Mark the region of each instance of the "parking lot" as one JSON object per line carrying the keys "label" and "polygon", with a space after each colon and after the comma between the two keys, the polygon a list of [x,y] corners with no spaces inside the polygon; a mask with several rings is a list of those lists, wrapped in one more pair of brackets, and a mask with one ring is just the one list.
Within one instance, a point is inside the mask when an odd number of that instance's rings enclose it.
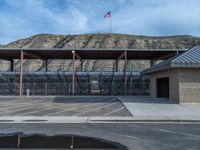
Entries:
{"label": "parking lot", "polygon": [[126,109],[126,108],[116,97],[96,96],[77,96],[73,97],[1,97],[0,100],[0,116],[131,116],[130,112]]}

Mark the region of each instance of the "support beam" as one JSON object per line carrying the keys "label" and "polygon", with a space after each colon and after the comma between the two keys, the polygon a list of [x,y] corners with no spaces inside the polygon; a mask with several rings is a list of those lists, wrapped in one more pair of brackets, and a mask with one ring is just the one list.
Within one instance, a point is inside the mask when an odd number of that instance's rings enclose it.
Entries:
{"label": "support beam", "polygon": [[102,95],[102,73],[101,71],[100,80],[100,95]]}
{"label": "support beam", "polygon": [[13,73],[14,69],[14,61],[13,58],[10,62],[10,71],[12,71]]}
{"label": "support beam", "polygon": [[118,72],[118,66],[119,60],[116,60],[115,65],[115,71]]}
{"label": "support beam", "polygon": [[173,56],[177,55],[177,52],[171,52],[165,55],[160,56],[151,60],[155,61],[160,60],[165,60]]}
{"label": "support beam", "polygon": [[36,59],[46,59],[44,57],[37,55],[31,52],[23,52],[25,56],[26,56]]}
{"label": "support beam", "polygon": [[150,60],[150,67],[152,67],[155,63],[155,61],[154,60]]}
{"label": "support beam", "polygon": [[20,52],[20,88],[19,95],[22,96],[23,94],[23,64],[24,54],[22,50]]}
{"label": "support beam", "polygon": [[113,95],[114,87],[114,78],[115,74],[113,73],[112,77],[111,86],[111,95]]}
{"label": "support beam", "polygon": [[127,51],[125,51],[124,54],[124,76],[125,82],[123,83],[125,83],[124,87],[125,93],[126,96],[127,94]]}
{"label": "support beam", "polygon": [[75,51],[72,51],[73,56],[72,63],[72,95],[75,95]]}
{"label": "support beam", "polygon": [[116,67],[115,69],[117,73],[118,71],[118,66],[119,60],[125,57],[125,53],[128,53],[126,51],[124,52],[117,58],[115,64],[116,64],[115,68]]}
{"label": "support beam", "polygon": [[83,60],[81,58],[80,62],[81,60],[81,73],[83,70]]}
{"label": "support beam", "polygon": [[48,59],[43,60],[45,61],[45,72],[48,72]]}
{"label": "support beam", "polygon": [[83,66],[82,65],[83,65],[81,57],[78,55],[79,54],[74,51],[75,53],[75,60],[76,58],[80,60],[81,64],[81,72],[82,72]]}
{"label": "support beam", "polygon": [[130,95],[132,95],[132,84],[133,76],[131,72],[131,78],[130,85],[129,89],[130,87]]}
{"label": "support beam", "polygon": [[[72,95],[75,95],[75,72],[76,74],[75,60],[76,58],[80,59],[81,62],[81,58],[73,49],[72,54],[73,55],[72,58],[73,56],[72,61]],[[82,71],[82,68],[81,69]]]}
{"label": "support beam", "polygon": [[117,59],[117,61],[125,57],[125,52],[128,53],[126,51],[122,53]]}
{"label": "support beam", "polygon": [[88,71],[88,78],[89,90],[89,95],[91,95],[91,89],[90,76]]}
{"label": "support beam", "polygon": [[81,60],[81,58],[75,51],[75,57]]}

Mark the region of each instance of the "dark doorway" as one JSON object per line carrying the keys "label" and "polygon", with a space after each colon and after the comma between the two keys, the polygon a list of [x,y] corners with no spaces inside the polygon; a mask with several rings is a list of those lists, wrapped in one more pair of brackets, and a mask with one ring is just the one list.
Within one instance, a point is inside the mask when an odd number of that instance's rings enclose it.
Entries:
{"label": "dark doorway", "polygon": [[164,99],[164,97],[168,98],[169,96],[169,78],[167,77],[163,78],[158,78],[157,81],[157,97],[163,97]]}

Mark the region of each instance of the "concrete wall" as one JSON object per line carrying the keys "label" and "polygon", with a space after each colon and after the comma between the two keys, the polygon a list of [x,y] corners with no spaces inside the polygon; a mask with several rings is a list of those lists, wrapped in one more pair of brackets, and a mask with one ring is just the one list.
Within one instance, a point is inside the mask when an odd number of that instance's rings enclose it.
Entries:
{"label": "concrete wall", "polygon": [[150,90],[152,98],[157,96],[156,79],[158,78],[169,77],[169,99],[174,100],[181,103],[182,102],[196,102],[200,103],[200,69],[193,69],[182,68],[178,69],[174,69],[166,71],[154,73],[151,75]]}

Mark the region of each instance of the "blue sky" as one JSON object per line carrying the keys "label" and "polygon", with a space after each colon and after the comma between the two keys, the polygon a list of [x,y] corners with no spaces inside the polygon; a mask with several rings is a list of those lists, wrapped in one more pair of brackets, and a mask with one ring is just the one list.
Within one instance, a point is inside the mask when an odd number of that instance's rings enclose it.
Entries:
{"label": "blue sky", "polygon": [[5,44],[18,39],[41,33],[62,34],[82,34],[86,33],[109,32],[109,19],[104,19],[103,16],[108,11],[112,11],[112,22],[113,32],[120,33],[146,35],[161,35],[188,34],[196,36],[200,35],[200,0],[0,0],[0,44]]}

